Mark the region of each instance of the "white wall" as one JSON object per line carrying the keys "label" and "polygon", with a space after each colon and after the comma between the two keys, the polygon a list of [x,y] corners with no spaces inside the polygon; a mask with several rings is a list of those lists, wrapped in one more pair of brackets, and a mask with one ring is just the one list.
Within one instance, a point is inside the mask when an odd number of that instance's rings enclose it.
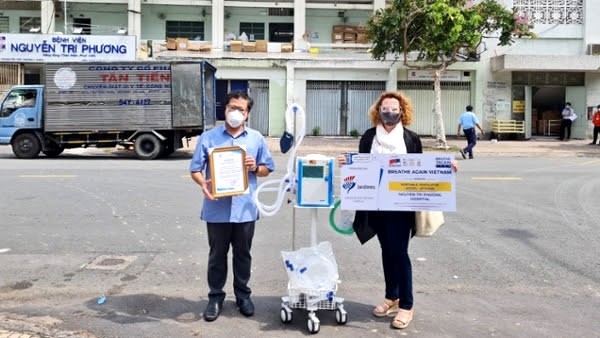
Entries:
{"label": "white wall", "polygon": [[9,16],[9,32],[4,33],[20,33],[20,22],[19,17],[41,17],[41,12],[37,10],[33,11],[29,10],[30,11],[24,10],[2,10],[3,16]]}
{"label": "white wall", "polygon": [[[204,36],[200,37],[206,41],[210,41],[212,34],[212,22],[210,14],[211,9],[199,6],[179,6],[157,5],[145,5],[142,2],[142,31],[141,40],[165,40],[165,29],[166,21],[200,21],[204,22]],[[204,18],[202,15],[203,8],[207,14]],[[160,19],[162,13],[164,19]]]}
{"label": "white wall", "polygon": [[587,73],[586,76],[587,102],[587,106],[594,106],[600,105],[600,73]]}
{"label": "white wall", "polygon": [[[70,3],[67,12],[67,23],[68,29],[73,29],[73,19],[82,18],[87,18],[91,19],[91,31],[93,35],[110,35],[115,34],[120,27],[128,28],[127,4],[122,5],[112,4],[113,5],[104,4],[101,6],[85,3]],[[64,26],[57,23],[56,30],[62,31]]]}
{"label": "white wall", "polygon": [[587,44],[600,44],[600,19],[597,17],[600,13],[600,1],[596,0],[586,0],[584,2],[586,7],[584,10],[584,18],[585,28],[584,37]]}
{"label": "white wall", "polygon": [[524,55],[580,55],[584,54],[584,43],[583,39],[543,39],[516,39],[514,43],[509,46],[497,47],[490,52],[501,54]]}

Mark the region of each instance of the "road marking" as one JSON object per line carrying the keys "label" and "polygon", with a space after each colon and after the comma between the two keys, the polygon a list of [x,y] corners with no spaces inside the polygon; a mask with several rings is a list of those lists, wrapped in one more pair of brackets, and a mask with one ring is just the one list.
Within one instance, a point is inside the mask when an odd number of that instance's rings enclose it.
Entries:
{"label": "road marking", "polygon": [[11,251],[11,249],[9,248],[0,248],[0,253],[5,253]]}
{"label": "road marking", "polygon": [[520,180],[523,178],[519,177],[472,177],[473,180]]}
{"label": "road marking", "polygon": [[20,175],[17,177],[24,178],[73,178],[78,176],[76,175]]}

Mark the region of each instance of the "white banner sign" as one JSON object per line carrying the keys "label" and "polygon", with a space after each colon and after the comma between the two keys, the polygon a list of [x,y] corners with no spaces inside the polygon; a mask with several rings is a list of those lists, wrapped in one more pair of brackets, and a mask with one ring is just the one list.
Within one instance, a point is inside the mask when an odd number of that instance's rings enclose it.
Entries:
{"label": "white banner sign", "polygon": [[[407,80],[423,80],[434,81],[434,70],[409,70],[407,73]],[[461,81],[461,71],[445,70],[447,71],[442,72],[440,77],[441,81]]]}
{"label": "white banner sign", "polygon": [[115,36],[85,35],[64,35],[26,34],[0,34],[0,62],[82,62],[93,61],[97,62],[104,61],[136,61],[136,37],[124,35]]}
{"label": "white banner sign", "polygon": [[346,164],[341,169],[341,184],[340,188],[341,208],[345,210],[381,210],[414,211],[428,210],[433,211],[456,211],[455,174],[451,167],[451,163],[454,159],[454,155],[426,153],[427,154],[406,154],[402,155],[382,154],[352,154]]}

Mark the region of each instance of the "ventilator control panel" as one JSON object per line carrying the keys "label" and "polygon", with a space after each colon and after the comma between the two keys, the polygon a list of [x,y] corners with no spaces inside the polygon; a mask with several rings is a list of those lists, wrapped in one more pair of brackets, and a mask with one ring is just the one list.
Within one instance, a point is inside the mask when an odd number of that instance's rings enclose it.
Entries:
{"label": "ventilator control panel", "polygon": [[298,157],[297,166],[297,206],[306,207],[331,207],[333,203],[333,158],[327,157],[323,155],[316,154],[312,154],[304,157]]}

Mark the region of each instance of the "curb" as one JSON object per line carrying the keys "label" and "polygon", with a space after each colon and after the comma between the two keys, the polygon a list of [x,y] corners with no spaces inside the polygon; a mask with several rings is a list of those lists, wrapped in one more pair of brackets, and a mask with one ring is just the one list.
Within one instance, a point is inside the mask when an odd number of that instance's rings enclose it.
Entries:
{"label": "curb", "polygon": [[[474,149],[475,157],[488,157],[492,156],[511,157],[600,157],[600,146],[594,146],[588,145],[590,140],[571,140],[567,142],[557,140],[553,137],[541,137],[523,141],[516,141],[478,140],[477,144]],[[359,138],[349,137],[332,137],[322,136],[320,137],[305,137],[300,145],[298,152],[302,154],[311,153],[318,153],[328,155],[335,155],[345,152],[356,152],[358,148]],[[436,149],[436,142],[434,138],[428,137],[421,137],[425,152],[454,152],[456,158],[462,160],[458,150],[466,146],[466,140],[455,138],[447,138],[448,150]],[[267,136],[266,140],[272,155],[280,155],[279,138]],[[188,153],[193,153],[195,148],[197,138],[193,138],[181,151]]]}

